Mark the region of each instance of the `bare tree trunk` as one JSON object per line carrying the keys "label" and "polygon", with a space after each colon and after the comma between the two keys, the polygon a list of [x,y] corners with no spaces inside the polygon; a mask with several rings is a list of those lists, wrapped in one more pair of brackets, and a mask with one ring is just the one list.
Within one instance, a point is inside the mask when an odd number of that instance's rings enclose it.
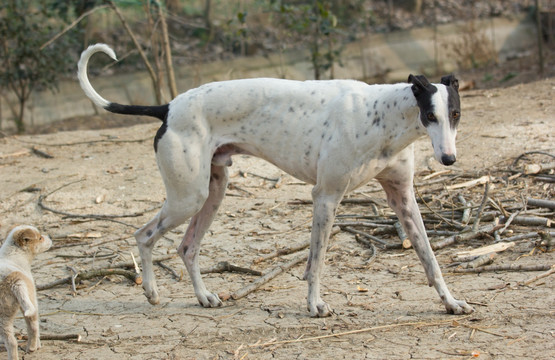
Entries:
{"label": "bare tree trunk", "polygon": [[159,35],[156,29],[155,22],[152,15],[151,6],[151,0],[144,0],[144,8],[147,18],[148,28],[148,32],[150,35],[151,51],[153,59],[154,64],[155,78],[156,76],[154,89],[156,98],[161,100],[157,103],[159,104],[163,102],[162,85],[163,87],[162,80],[163,77],[162,72],[162,67],[160,63],[159,39]]}
{"label": "bare tree trunk", "polygon": [[161,22],[162,32],[162,43],[164,50],[165,56],[166,76],[167,74],[168,85],[170,89],[171,99],[175,98],[178,94],[175,79],[174,68],[173,68],[171,48],[170,43],[165,15],[162,9],[161,2],[158,5],[158,14]]}
{"label": "bare tree trunk", "polygon": [[208,29],[208,41],[211,41],[213,37],[213,33],[212,12],[212,5],[211,0],[205,0],[204,19],[206,28]]}
{"label": "bare tree trunk", "polygon": [[128,33],[136,47],[151,77],[152,83],[153,83],[153,87],[155,91],[157,104],[161,104],[162,103],[161,99],[158,95],[157,88],[157,78],[156,74],[144,52],[141,47],[133,32],[127,23],[125,19],[113,1],[108,2],[112,8],[116,13],[121,22],[125,29]]}
{"label": "bare tree trunk", "polygon": [[537,32],[538,52],[538,56],[539,74],[543,74],[544,70],[543,48],[542,29],[541,23],[540,8],[540,4],[539,0],[535,0],[535,4]]}

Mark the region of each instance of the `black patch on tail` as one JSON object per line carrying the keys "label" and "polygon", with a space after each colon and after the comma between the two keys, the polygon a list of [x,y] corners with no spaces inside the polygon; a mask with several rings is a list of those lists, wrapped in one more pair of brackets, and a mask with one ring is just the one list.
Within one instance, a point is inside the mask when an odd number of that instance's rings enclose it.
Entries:
{"label": "black patch on tail", "polygon": [[106,110],[115,113],[130,115],[149,116],[157,118],[165,122],[166,117],[169,110],[169,104],[154,106],[127,105],[115,103],[111,103],[104,109]]}
{"label": "black patch on tail", "polygon": [[163,122],[161,126],[156,133],[154,140],[154,147],[155,153],[157,150],[158,142],[163,136],[167,129],[167,117],[169,110],[169,104],[154,106],[126,105],[115,103],[111,103],[104,109],[114,113],[129,115],[149,116],[154,117],[159,119]]}

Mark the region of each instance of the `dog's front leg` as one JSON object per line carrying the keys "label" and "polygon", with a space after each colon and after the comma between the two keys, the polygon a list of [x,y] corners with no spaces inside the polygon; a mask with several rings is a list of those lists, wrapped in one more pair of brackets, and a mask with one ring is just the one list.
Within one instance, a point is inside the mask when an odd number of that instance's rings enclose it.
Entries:
{"label": "dog's front leg", "polygon": [[41,346],[39,332],[39,323],[38,312],[36,312],[30,316],[25,316],[26,326],[27,324],[28,339],[26,351],[31,352],[38,350]]}
{"label": "dog's front leg", "polygon": [[458,314],[469,313],[473,312],[473,308],[464,301],[454,299],[447,287],[444,281],[440,268],[429,243],[422,218],[414,195],[414,191],[412,187],[412,175],[410,179],[398,180],[404,178],[397,173],[395,180],[387,179],[378,179],[386,192],[389,205],[395,211],[409,238],[425,270],[427,277],[429,286],[434,286],[440,297],[448,313]]}
{"label": "dog's front leg", "polygon": [[35,351],[40,348],[38,313],[38,309],[35,290],[33,285],[28,284],[25,280],[19,279],[12,287],[12,291],[17,299],[24,316],[27,327],[28,337],[27,347],[26,351],[29,352]]}
{"label": "dog's front leg", "polygon": [[317,185],[312,192],[314,206],[313,207],[313,220],[310,250],[306,268],[304,278],[308,283],[308,290],[307,307],[312,317],[326,317],[331,315],[332,311],[328,304],[321,299],[320,292],[320,279],[332,226],[335,218],[335,213],[338,205],[344,193],[326,193]]}

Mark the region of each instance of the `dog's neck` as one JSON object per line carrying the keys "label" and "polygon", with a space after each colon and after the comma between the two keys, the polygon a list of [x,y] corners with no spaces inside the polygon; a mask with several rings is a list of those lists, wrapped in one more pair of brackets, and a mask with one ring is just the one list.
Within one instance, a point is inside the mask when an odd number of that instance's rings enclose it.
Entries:
{"label": "dog's neck", "polygon": [[398,152],[418,139],[426,134],[426,130],[420,119],[420,109],[408,83],[404,86],[400,84],[398,87],[394,87],[384,94],[383,104],[382,108],[385,108],[380,115],[384,122],[382,129],[383,133],[381,137],[390,146],[394,146],[396,149],[390,148],[394,152]]}
{"label": "dog's neck", "polygon": [[7,262],[16,267],[20,270],[26,273],[30,273],[31,269],[31,263],[36,254],[25,251],[20,248],[16,246],[11,241],[7,240],[0,249],[0,260]]}

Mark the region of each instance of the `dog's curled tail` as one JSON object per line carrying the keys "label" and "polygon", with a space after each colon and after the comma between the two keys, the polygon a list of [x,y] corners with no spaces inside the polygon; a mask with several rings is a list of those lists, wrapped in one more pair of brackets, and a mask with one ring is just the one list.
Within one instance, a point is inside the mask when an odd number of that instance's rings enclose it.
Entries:
{"label": "dog's curled tail", "polygon": [[102,52],[110,56],[112,59],[117,60],[115,53],[107,44],[95,44],[90,46],[82,52],[78,65],[78,77],[81,87],[89,99],[94,102],[97,106],[101,107],[108,111],[115,113],[133,115],[139,115],[152,116],[164,121],[165,121],[169,108],[168,104],[157,106],[124,105],[111,102],[103,98],[92,86],[88,78],[87,71],[88,62],[92,55],[98,52]]}

